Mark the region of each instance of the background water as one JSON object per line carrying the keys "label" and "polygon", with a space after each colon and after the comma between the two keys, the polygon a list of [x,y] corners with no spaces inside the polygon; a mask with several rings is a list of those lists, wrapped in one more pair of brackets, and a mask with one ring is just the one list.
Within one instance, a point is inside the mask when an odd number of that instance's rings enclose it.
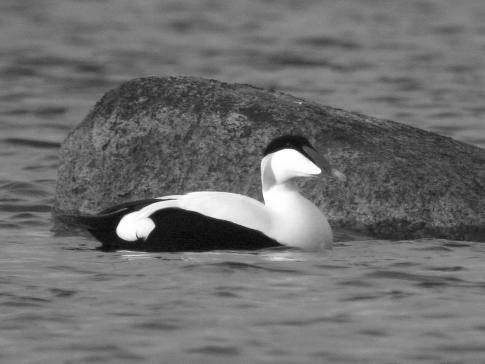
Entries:
{"label": "background water", "polygon": [[417,241],[354,241],[337,244],[329,256],[277,250],[258,253],[189,253],[181,254],[105,253],[95,250],[97,243],[86,236],[61,237],[52,233],[50,213],[56,176],[57,149],[70,128],[77,124],[104,92],[127,79],[147,75],[188,74],[279,89],[326,104],[404,122],[485,147],[485,3],[480,0],[344,0],[334,1],[300,0],[138,0],[1,0],[0,9],[0,363],[134,363],[219,363],[485,363],[485,244],[430,239]]}

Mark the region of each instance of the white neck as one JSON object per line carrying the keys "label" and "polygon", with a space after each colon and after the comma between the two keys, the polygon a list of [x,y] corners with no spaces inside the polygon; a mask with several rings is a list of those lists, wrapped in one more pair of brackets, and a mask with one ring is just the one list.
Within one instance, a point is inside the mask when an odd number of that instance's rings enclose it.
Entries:
{"label": "white neck", "polygon": [[289,246],[298,247],[307,250],[319,250],[325,247],[331,247],[332,241],[332,233],[326,218],[320,210],[312,203],[301,195],[293,179],[278,181],[271,167],[271,155],[267,155],[261,162],[261,173],[264,201],[272,220],[272,225],[271,236],[280,242]]}

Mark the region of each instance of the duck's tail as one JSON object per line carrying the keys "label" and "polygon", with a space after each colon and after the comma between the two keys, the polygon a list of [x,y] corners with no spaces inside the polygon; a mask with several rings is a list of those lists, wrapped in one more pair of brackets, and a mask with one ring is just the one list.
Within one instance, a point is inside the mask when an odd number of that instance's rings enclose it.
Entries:
{"label": "duck's tail", "polygon": [[78,213],[59,213],[56,216],[62,223],[82,228],[87,230],[98,240],[103,244],[103,247],[108,248],[126,244],[116,233],[116,229],[121,219],[127,214],[155,202],[160,202],[161,199],[147,199],[145,200],[141,200],[119,204],[104,210],[99,213],[94,215]]}
{"label": "duck's tail", "polygon": [[124,211],[117,211],[112,213],[91,215],[85,214],[65,214],[57,215],[58,219],[62,222],[70,225],[86,229],[90,231],[98,231],[107,230],[111,228],[116,227],[122,217],[126,212]]}

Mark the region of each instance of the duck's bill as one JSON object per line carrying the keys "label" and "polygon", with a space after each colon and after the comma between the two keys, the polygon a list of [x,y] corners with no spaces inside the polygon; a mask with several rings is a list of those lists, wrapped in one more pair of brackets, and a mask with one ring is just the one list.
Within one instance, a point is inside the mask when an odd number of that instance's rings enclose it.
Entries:
{"label": "duck's bill", "polygon": [[318,151],[311,147],[303,146],[303,150],[313,163],[318,166],[321,170],[334,177],[341,181],[345,181],[346,177],[343,173],[332,167],[326,158],[321,155]]}

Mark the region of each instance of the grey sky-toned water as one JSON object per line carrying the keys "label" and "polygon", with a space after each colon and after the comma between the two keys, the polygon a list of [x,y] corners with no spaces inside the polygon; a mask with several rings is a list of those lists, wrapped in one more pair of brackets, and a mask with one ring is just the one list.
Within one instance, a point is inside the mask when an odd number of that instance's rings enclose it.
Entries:
{"label": "grey sky-toned water", "polygon": [[97,242],[83,235],[59,236],[51,232],[51,209],[56,176],[57,148],[70,129],[79,122],[104,92],[130,78],[151,75],[187,74],[278,89],[325,104],[407,123],[485,148],[485,4],[479,0],[257,1],[155,1],[2,0],[0,10],[0,361],[22,363],[136,363],[209,363],[480,363],[485,362],[485,245],[477,243],[431,239],[393,242],[369,240],[338,243],[331,253],[316,255],[294,251],[158,254],[96,251]]}

